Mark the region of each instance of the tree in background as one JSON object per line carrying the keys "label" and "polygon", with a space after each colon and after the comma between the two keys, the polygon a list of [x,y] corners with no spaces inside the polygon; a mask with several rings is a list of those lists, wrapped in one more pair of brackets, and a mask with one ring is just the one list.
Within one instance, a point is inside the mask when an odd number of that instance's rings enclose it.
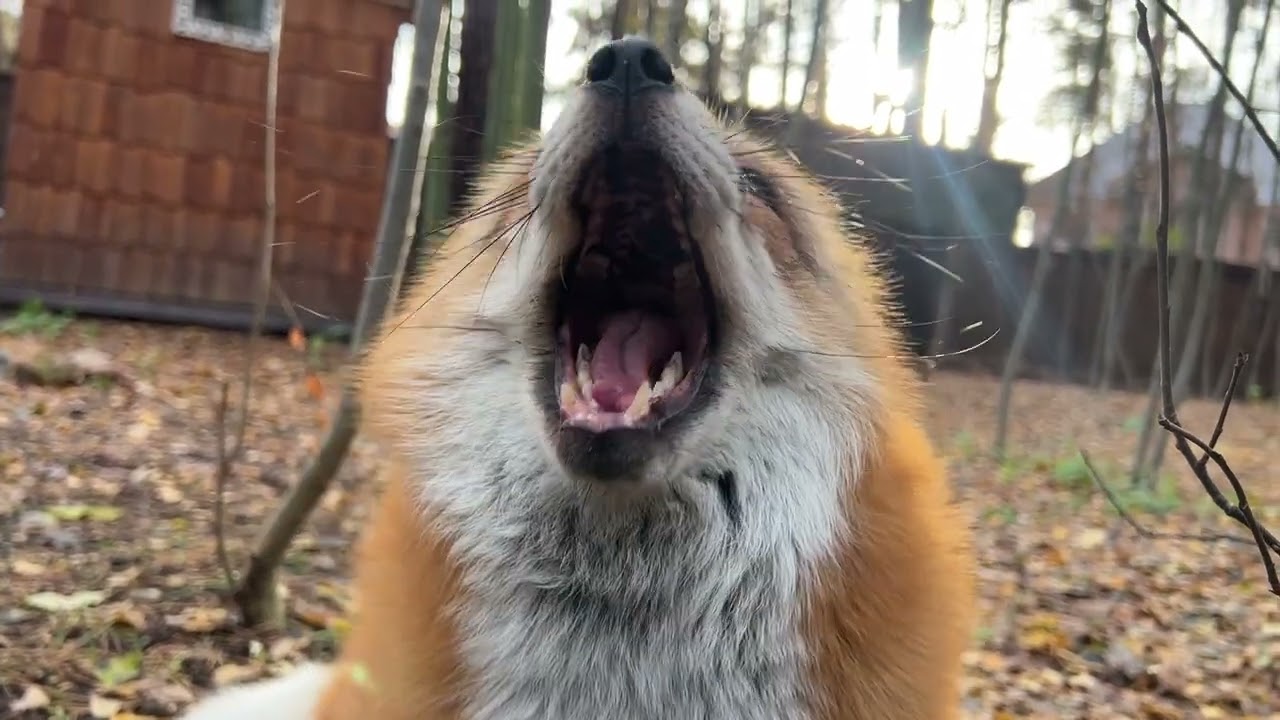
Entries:
{"label": "tree in background", "polygon": [[[997,422],[992,451],[998,459],[1004,459],[1006,452],[1010,409],[1014,381],[1020,372],[1025,350],[1036,327],[1050,268],[1053,262],[1053,243],[1066,229],[1073,213],[1072,193],[1075,188],[1077,162],[1069,162],[1061,173],[1053,217],[1046,237],[1041,239],[1033,272],[1011,346],[1004,365],[997,408]],[[1082,56],[1078,54],[1079,43],[1073,40],[1067,43],[1066,50],[1069,66],[1074,71],[1079,69],[1077,61],[1086,62],[1088,82],[1082,93],[1068,94],[1077,103],[1073,119],[1071,158],[1076,158],[1091,135],[1103,94],[1104,75],[1109,63],[1107,26],[1110,16],[1110,0],[1101,0],[1100,21],[1088,53]],[[1071,0],[1076,8],[1093,12],[1089,0]],[[1082,194],[1088,196],[1088,186]],[[1073,247],[1079,243],[1072,240]]]}
{"label": "tree in background", "polygon": [[984,81],[980,111],[979,126],[974,142],[974,147],[990,155],[999,124],[998,97],[1005,67],[1010,9],[1013,0],[987,0],[987,43],[984,61]]}
{"label": "tree in background", "polygon": [[906,99],[902,107],[904,114],[904,135],[919,138],[923,111],[926,100],[926,80],[929,61],[929,50],[934,26],[933,15],[933,0],[898,0],[898,67],[910,72],[912,80]]}

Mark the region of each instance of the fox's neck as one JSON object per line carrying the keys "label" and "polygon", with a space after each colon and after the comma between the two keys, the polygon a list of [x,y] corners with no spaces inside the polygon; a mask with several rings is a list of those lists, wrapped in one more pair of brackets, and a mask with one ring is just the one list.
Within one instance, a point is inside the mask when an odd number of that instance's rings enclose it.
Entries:
{"label": "fox's neck", "polygon": [[420,498],[433,508],[435,528],[448,538],[462,573],[466,596],[458,609],[459,649],[468,670],[472,719],[689,717],[737,719],[806,718],[805,650],[798,621],[811,564],[825,554],[848,521],[840,515],[842,491],[852,482],[846,469],[857,465],[847,426],[842,433],[823,423],[812,402],[779,388],[761,387],[760,402],[769,404],[767,415],[731,407],[716,421],[725,425],[684,479],[650,496],[611,502],[608,491],[592,495],[562,476],[529,423],[530,414],[508,407],[504,413],[485,413],[484,399],[500,395],[473,376],[439,380],[435,392],[454,396],[442,404],[452,416],[414,468]]}

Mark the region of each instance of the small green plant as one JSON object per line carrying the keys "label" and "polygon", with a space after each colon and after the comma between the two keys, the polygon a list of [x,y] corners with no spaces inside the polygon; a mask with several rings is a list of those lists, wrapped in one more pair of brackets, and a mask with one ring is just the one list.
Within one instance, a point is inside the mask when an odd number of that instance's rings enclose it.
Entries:
{"label": "small green plant", "polygon": [[1123,427],[1126,431],[1133,432],[1140,432],[1144,424],[1144,418],[1140,416],[1136,415],[1127,418],[1123,423]]}
{"label": "small green plant", "polygon": [[957,433],[953,439],[953,445],[956,455],[962,459],[971,459],[977,456],[980,451],[980,448],[976,439],[971,433],[966,430],[962,430]]}
{"label": "small green plant", "polygon": [[1126,509],[1161,516],[1167,515],[1182,507],[1182,499],[1178,491],[1177,483],[1172,475],[1162,473],[1154,483],[1141,482],[1137,485],[1117,490],[1118,499]]}
{"label": "small green plant", "polygon": [[1045,472],[1053,467],[1053,460],[1038,454],[1031,455],[1008,455],[1001,463],[999,471],[1000,480],[1007,483],[1020,477],[1039,472]]}
{"label": "small green plant", "polygon": [[1246,397],[1249,402],[1255,402],[1260,401],[1263,397],[1263,391],[1262,386],[1256,383],[1253,383],[1248,386],[1246,390]]}
{"label": "small green plant", "polygon": [[1053,467],[1053,477],[1056,483],[1066,488],[1079,491],[1092,488],[1093,482],[1091,473],[1084,459],[1078,452],[1058,461]]}
{"label": "small green plant", "polygon": [[1017,510],[1011,505],[1004,504],[990,508],[984,511],[982,516],[984,520],[991,520],[996,521],[1003,525],[1008,525],[1012,524],[1017,520],[1018,514]]}
{"label": "small green plant", "polygon": [[17,313],[0,322],[0,334],[17,335],[32,335],[36,334],[51,338],[59,335],[70,323],[73,317],[69,312],[55,313],[49,311],[40,300],[34,299],[22,304]]}

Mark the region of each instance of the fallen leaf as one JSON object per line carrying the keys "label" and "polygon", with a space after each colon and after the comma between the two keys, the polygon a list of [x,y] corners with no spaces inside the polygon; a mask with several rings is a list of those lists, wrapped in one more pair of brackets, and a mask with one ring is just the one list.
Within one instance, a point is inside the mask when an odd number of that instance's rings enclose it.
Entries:
{"label": "fallen leaf", "polygon": [[1086,550],[1091,550],[1102,546],[1106,541],[1108,533],[1106,529],[1094,527],[1086,529],[1076,535],[1074,542],[1074,546],[1079,549]]}
{"label": "fallen leaf", "polygon": [[54,613],[86,609],[102,603],[106,599],[106,594],[100,591],[80,591],[67,595],[49,591],[39,592],[27,596],[24,601],[27,606],[36,609]]}
{"label": "fallen leaf", "polygon": [[12,566],[13,572],[17,575],[27,577],[33,577],[45,574],[46,570],[45,566],[21,558],[19,558],[13,561]]}
{"label": "fallen leaf", "polygon": [[214,686],[221,687],[240,683],[260,677],[262,673],[261,669],[256,666],[233,664],[225,664],[217,668],[213,673]]}
{"label": "fallen leaf", "polygon": [[212,607],[190,607],[175,615],[166,616],[165,621],[169,626],[178,628],[184,631],[194,633],[210,633],[226,624],[228,617],[228,613],[224,608]]}
{"label": "fallen leaf", "polygon": [[106,663],[97,670],[96,675],[100,683],[107,687],[113,687],[134,679],[140,675],[143,656],[139,650],[111,657]]}
{"label": "fallen leaf", "polygon": [[123,709],[124,703],[119,700],[104,697],[97,694],[92,694],[89,700],[89,712],[95,718],[100,718],[106,720],[113,718]]}
{"label": "fallen leaf", "polygon": [[49,695],[40,687],[36,685],[28,685],[24,691],[23,695],[11,704],[8,709],[15,714],[29,711],[38,710],[49,706],[51,701]]}
{"label": "fallen leaf", "polygon": [[159,710],[156,706],[175,712],[181,707],[192,703],[195,699],[193,693],[185,687],[179,684],[169,684],[148,688],[142,692],[147,708]]}
{"label": "fallen leaf", "polygon": [[306,337],[301,327],[295,325],[290,330],[288,336],[289,345],[295,350],[303,352],[306,348]]}
{"label": "fallen leaf", "polygon": [[325,389],[323,383],[317,375],[313,373],[308,373],[305,380],[306,388],[308,393],[314,400],[319,401],[323,400],[325,396]]}
{"label": "fallen leaf", "polygon": [[113,608],[108,616],[109,622],[115,625],[127,626],[139,631],[144,631],[147,627],[147,622],[145,613],[137,607],[125,605]]}
{"label": "fallen leaf", "polygon": [[80,505],[58,505],[47,508],[48,513],[59,520],[71,522],[82,520],[88,520],[104,522],[110,522],[120,519],[123,515],[123,509],[112,506]]}

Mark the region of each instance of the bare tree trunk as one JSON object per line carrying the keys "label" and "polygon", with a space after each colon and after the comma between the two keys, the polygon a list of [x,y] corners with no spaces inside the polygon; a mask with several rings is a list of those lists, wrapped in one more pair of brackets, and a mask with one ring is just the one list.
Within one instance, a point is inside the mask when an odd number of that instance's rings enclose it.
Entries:
{"label": "bare tree trunk", "polygon": [[[827,32],[826,19],[828,8],[828,0],[817,0],[814,11],[811,49],[809,60],[806,65],[804,78],[797,107],[800,112],[804,113],[810,87],[818,76],[821,66],[823,51],[825,45]],[[821,115],[820,110],[814,115]]]}
{"label": "bare tree trunk", "polygon": [[615,40],[620,39],[626,34],[627,26],[631,11],[631,0],[616,0],[611,25],[611,38]]}
{"label": "bare tree trunk", "polygon": [[[1251,319],[1258,317],[1263,321],[1258,330],[1264,334],[1269,323],[1269,311],[1277,303],[1268,303],[1267,298],[1272,286],[1272,270],[1268,256],[1268,247],[1280,248],[1280,223],[1276,222],[1276,213],[1269,212],[1262,233],[1263,240],[1257,267],[1233,325],[1227,347],[1230,352],[1244,345],[1244,333]],[[1224,357],[1215,384],[1218,394],[1225,393],[1234,363]],[[1273,173],[1269,196],[1269,207],[1274,208],[1280,205],[1280,173]],[[1265,11],[1263,34],[1268,26],[1274,6],[1273,0],[1268,0]],[[1252,380],[1256,379],[1259,363],[1250,363],[1248,377]],[[1263,346],[1259,337],[1252,357],[1260,359]],[[1255,46],[1255,57],[1262,59],[1261,47]],[[1254,80],[1252,76],[1249,84],[1252,89]],[[1242,129],[1243,119],[1236,132]],[[1257,64],[1252,74],[1256,77]],[[1280,87],[1280,74],[1276,84]],[[1246,387],[1256,384],[1250,381]],[[1276,393],[1280,393],[1280,388],[1275,388]],[[1275,132],[1280,133],[1280,127]]]}
{"label": "bare tree trunk", "polygon": [[757,60],[758,48],[757,39],[758,29],[762,24],[762,14],[759,4],[760,0],[744,0],[743,19],[743,40],[739,55],[738,80],[740,92],[738,102],[740,113],[744,118],[750,109],[749,89],[750,79],[754,66]]}
{"label": "bare tree trunk", "polygon": [[781,71],[779,108],[785,113],[789,107],[787,98],[788,92],[788,83],[791,66],[792,45],[794,25],[794,0],[787,0],[785,9],[784,44]]}
{"label": "bare tree trunk", "polygon": [[[988,24],[992,15],[997,15],[996,36],[994,45],[988,44],[987,63],[994,66],[985,76],[981,101],[979,127],[974,142],[974,146],[987,154],[991,154],[995,135],[999,124],[998,95],[1004,72],[1009,14],[1012,0],[988,0]],[[992,12],[993,6],[998,2],[998,14]],[[988,28],[988,39],[991,32]]]}
{"label": "bare tree trunk", "polygon": [[[823,121],[827,120],[827,107],[829,92],[829,82],[828,63],[830,39],[828,30],[824,29],[822,42],[817,47],[817,58],[815,62],[816,67],[814,75],[814,117]],[[945,115],[943,121],[945,138]],[[826,16],[829,11],[822,13]],[[826,5],[825,1],[821,4]]]}
{"label": "bare tree trunk", "polygon": [[[1068,217],[1074,209],[1071,189],[1079,146],[1093,126],[1094,117],[1100,95],[1110,13],[1110,0],[1104,0],[1100,35],[1094,50],[1089,84],[1073,129],[1070,160],[1062,171],[1055,210],[1048,235],[1044,240],[1038,255],[1027,297],[1003,371],[997,409],[997,424],[993,449],[997,458],[1004,459],[1006,451],[1009,415],[1014,382],[1020,370],[1024,353],[1038,315],[1052,258],[1051,244],[1062,232]],[[1090,188],[1086,187],[1081,191],[1087,196]],[[1079,242],[1073,240],[1073,248]]]}
{"label": "bare tree trunk", "polygon": [[[998,460],[1006,458],[1008,429],[1013,386],[1020,371],[1024,353],[1039,315],[1039,310],[1053,257],[1052,246],[1071,212],[1071,190],[1076,162],[1069,162],[1064,166],[1059,182],[1055,210],[1047,236],[1042,239],[1023,307],[1003,370],[997,406],[997,421],[993,445],[993,453]],[[1073,134],[1071,158],[1076,157],[1076,150],[1082,139],[1084,118],[1077,117]]]}
{"label": "bare tree trunk", "polygon": [[[437,0],[417,0],[413,17],[416,33],[404,123],[394,145],[372,268],[364,284],[363,295],[351,343],[351,355],[355,356],[380,323],[392,298],[396,296],[407,249],[408,212],[413,200],[413,175],[397,171],[404,167],[414,167],[418,160],[431,84],[432,68],[442,10]],[[261,534],[235,595],[245,625],[278,624],[283,620],[283,608],[277,592],[276,572],[291,542],[313,510],[344,460],[356,431],[358,410],[353,389],[349,385],[344,391],[329,432],[317,455]]]}
{"label": "bare tree trunk", "polygon": [[451,136],[452,165],[450,171],[452,184],[450,214],[457,212],[467,196],[476,171],[484,159],[483,154],[489,90],[495,58],[493,44],[496,36],[497,4],[491,0],[465,0],[461,31],[459,83]]}
{"label": "bare tree trunk", "polygon": [[645,37],[652,41],[655,39],[658,0],[647,0],[645,16]]}
{"label": "bare tree trunk", "polygon": [[[1124,198],[1126,213],[1121,236],[1116,242],[1108,269],[1102,320],[1095,350],[1095,364],[1091,384],[1105,391],[1110,390],[1119,344],[1126,324],[1129,301],[1139,274],[1130,272],[1129,281],[1123,289],[1126,297],[1122,298],[1121,277],[1130,252],[1135,267],[1140,266],[1141,241],[1145,217],[1146,184],[1150,176],[1148,170],[1154,166],[1150,161],[1151,132],[1154,119],[1153,93],[1150,83],[1144,83],[1142,114],[1136,139],[1131,146],[1132,165],[1141,171],[1128,174]],[[1155,34],[1153,46],[1158,58],[1162,63],[1165,47],[1164,10],[1157,4],[1154,13]]]}
{"label": "bare tree trunk", "polygon": [[523,117],[518,105],[525,91],[519,72],[531,63],[514,59],[520,57],[519,45],[523,40],[523,27],[524,11],[518,2],[498,3],[492,44],[490,50],[494,57],[487,90],[486,111],[482,144],[482,162],[487,162],[495,158],[504,146],[509,143]]}
{"label": "bare tree trunk", "polygon": [[926,80],[929,64],[929,51],[934,23],[932,16],[933,0],[900,0],[898,24],[899,29],[898,42],[899,67],[912,69],[912,84],[903,108],[905,116],[903,135],[919,139],[923,111],[926,104],[927,84]]}
{"label": "bare tree trunk", "polygon": [[[809,60],[806,64],[805,71],[799,98],[795,107],[796,111],[802,115],[806,112],[804,107],[809,87],[817,74],[818,66],[821,61],[821,49],[825,40],[826,26],[827,0],[817,0],[816,6],[814,10],[811,50]],[[793,148],[799,140],[798,134],[800,127],[788,114],[785,144]]]}
{"label": "bare tree trunk", "polygon": [[[1195,300],[1173,383],[1174,397],[1179,403],[1187,393],[1199,355],[1197,351],[1202,341],[1210,308],[1209,300],[1213,293],[1218,277],[1217,249],[1231,199],[1237,186],[1235,179],[1241,147],[1244,124],[1242,119],[1237,126],[1229,166],[1223,171],[1220,166],[1222,136],[1220,126],[1211,148],[1212,158],[1219,167],[1214,174],[1218,179],[1214,186],[1215,191],[1220,188],[1216,201],[1208,209],[1208,215],[1196,243],[1204,253],[1195,292]],[[1233,55],[1234,43],[1246,0],[1229,0],[1227,16],[1227,37],[1222,60],[1224,67],[1229,67]],[[1252,103],[1260,63],[1255,63],[1245,99]],[[1269,20],[1269,12],[1256,45],[1260,54],[1265,42],[1265,33]],[[1225,102],[1226,88],[1224,82],[1218,88]],[[1169,438],[1168,434],[1162,434],[1162,438]]]}
{"label": "bare tree trunk", "polygon": [[1096,158],[1093,148],[1093,139],[1101,113],[1102,79],[1110,39],[1111,1],[1103,0],[1098,37],[1092,48],[1090,81],[1083,103],[1083,111],[1089,152],[1079,161],[1083,163],[1079,211],[1083,222],[1078,235],[1072,234],[1067,266],[1066,286],[1063,296],[1064,310],[1059,322],[1058,342],[1055,355],[1059,377],[1066,377],[1075,364],[1071,338],[1076,321],[1079,279],[1083,268],[1083,245],[1092,238],[1092,181]]}
{"label": "bare tree trunk", "polygon": [[708,56],[703,68],[703,91],[708,99],[718,100],[720,96],[720,85],[724,43],[724,38],[720,0],[710,0],[708,18],[705,30],[704,41]]}
{"label": "bare tree trunk", "polygon": [[[551,0],[529,0],[526,38],[527,62],[533,63],[527,67],[524,79],[524,96],[521,108],[524,116],[523,129],[538,130],[541,126],[545,85],[545,64]],[[649,7],[650,14],[654,9],[654,0],[650,0]]]}
{"label": "bare tree trunk", "polygon": [[669,10],[667,33],[665,39],[664,52],[669,60],[674,66],[678,67],[683,63],[681,51],[688,25],[687,8],[687,0],[671,0]]}

